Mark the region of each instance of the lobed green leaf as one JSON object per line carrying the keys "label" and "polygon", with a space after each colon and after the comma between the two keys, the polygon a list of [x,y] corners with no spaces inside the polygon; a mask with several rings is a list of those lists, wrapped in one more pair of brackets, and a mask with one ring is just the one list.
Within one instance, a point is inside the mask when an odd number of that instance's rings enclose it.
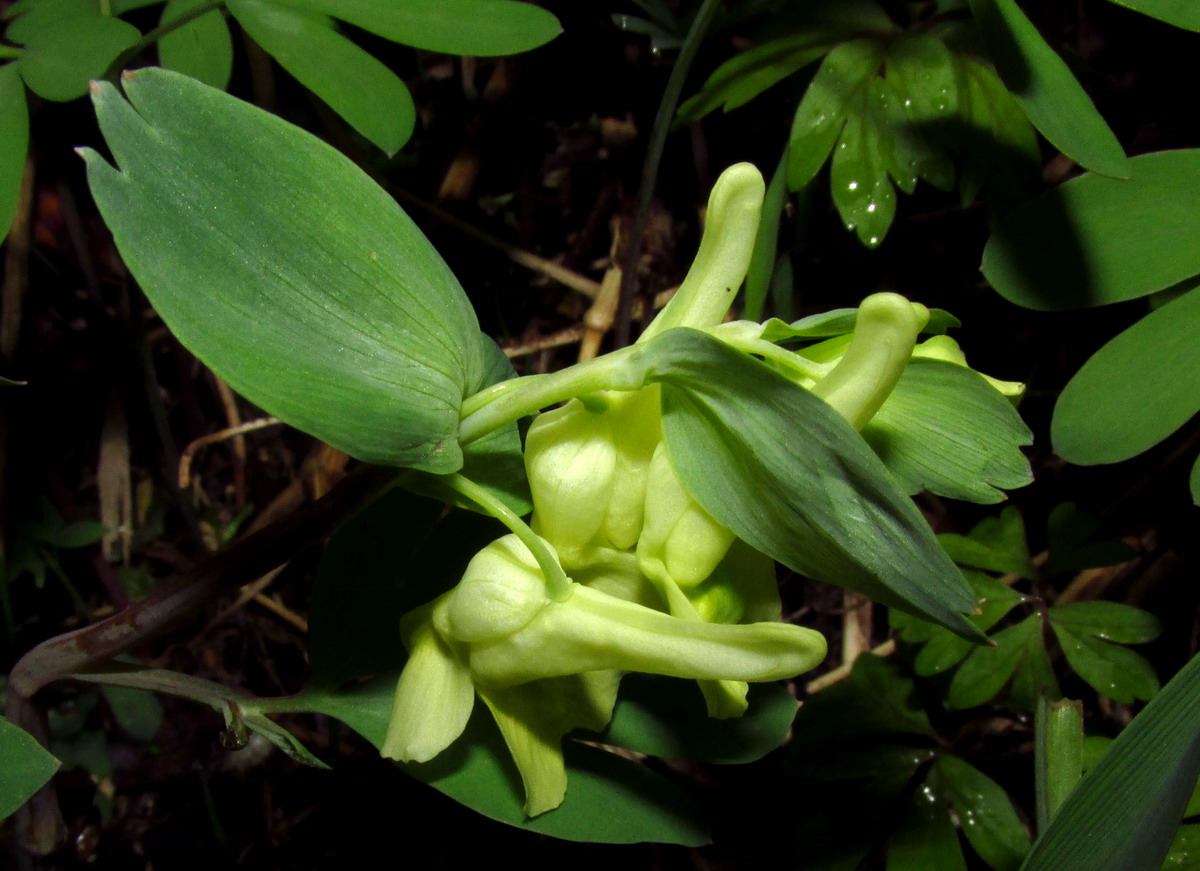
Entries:
{"label": "lobed green leaf", "polygon": [[1151,613],[1131,606],[1109,601],[1072,602],[1052,608],[1047,612],[1048,619],[1053,623],[1106,641],[1124,644],[1136,644],[1150,642],[1162,633],[1162,622]]}
{"label": "lobed green leaf", "polygon": [[1051,624],[1071,668],[1099,693],[1120,703],[1130,704],[1137,700],[1149,700],[1159,691],[1159,683],[1153,668],[1145,658],[1132,650],[1097,639],[1090,634],[1051,619]]}
{"label": "lobed green leaf", "polygon": [[980,857],[995,871],[1016,871],[1029,848],[1029,837],[1010,798],[999,784],[970,764],[953,755],[944,754],[939,756],[935,764],[936,783],[944,791],[961,821],[963,834]]}

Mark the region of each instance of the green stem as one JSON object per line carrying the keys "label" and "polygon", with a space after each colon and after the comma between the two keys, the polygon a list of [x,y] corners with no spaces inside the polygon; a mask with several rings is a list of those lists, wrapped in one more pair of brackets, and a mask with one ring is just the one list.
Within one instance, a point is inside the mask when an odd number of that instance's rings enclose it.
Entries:
{"label": "green stem", "polygon": [[441,479],[447,486],[474,502],[510,529],[530,551],[538,563],[546,582],[548,594],[552,600],[562,602],[571,596],[572,584],[549,545],[539,536],[513,511],[486,489],[460,474],[452,474]]}
{"label": "green stem", "polygon": [[748,354],[756,355],[777,363],[801,379],[818,381],[826,376],[834,368],[833,364],[817,362],[797,353],[778,346],[762,338],[740,335],[737,330],[728,328],[738,326],[739,322],[719,326],[705,331],[729,346]]}
{"label": "green stem", "polygon": [[1038,832],[1044,832],[1081,777],[1083,737],[1082,702],[1070,700],[1052,702],[1043,696],[1039,698],[1035,712],[1035,788]]}
{"label": "green stem", "polygon": [[636,390],[644,386],[645,374],[636,361],[643,348],[634,346],[622,349],[554,373],[521,377],[494,385],[464,400],[459,437],[460,444],[466,445],[502,427],[558,402],[603,390]]}
{"label": "green stem", "polygon": [[111,78],[125,67],[143,51],[153,46],[164,37],[184,27],[199,18],[211,12],[221,9],[225,4],[225,0],[207,0],[198,4],[171,21],[163,23],[143,36],[139,41],[121,54],[117,58],[109,68],[107,78]]}
{"label": "green stem", "polygon": [[640,184],[636,212],[624,255],[616,338],[617,346],[623,346],[629,343],[634,290],[643,237],[647,226],[659,167],[661,163],[667,137],[691,65],[702,41],[721,4],[720,0],[704,0],[692,23],[666,85],[651,132]]}

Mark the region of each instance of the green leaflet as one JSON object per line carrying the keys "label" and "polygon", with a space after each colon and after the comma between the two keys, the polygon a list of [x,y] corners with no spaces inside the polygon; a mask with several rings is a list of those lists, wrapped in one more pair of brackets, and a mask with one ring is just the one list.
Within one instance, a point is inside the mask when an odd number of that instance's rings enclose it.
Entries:
{"label": "green leaflet", "polygon": [[10,63],[0,67],[0,243],[4,240],[12,224],[24,172],[29,134],[28,113],[24,86],[20,77],[18,64]]}
{"label": "green leaflet", "polygon": [[909,494],[927,490],[941,496],[991,504],[1004,500],[1004,490],[1022,487],[1032,482],[1032,472],[1019,447],[1032,444],[1032,434],[1009,401],[974,371],[950,363],[920,358],[910,361],[895,389],[861,434]]}
{"label": "green leaflet", "polygon": [[951,820],[947,801],[927,785],[912,791],[898,825],[887,846],[887,871],[966,871],[966,865],[956,830]]}
{"label": "green leaflet", "polygon": [[21,73],[29,88],[46,99],[61,102],[73,100],[87,93],[89,80],[101,78],[121,53],[141,39],[138,28],[118,19],[97,14],[77,14],[49,20],[39,19],[39,29],[30,34],[19,63]]}
{"label": "green leaflet", "polygon": [[837,141],[847,117],[847,111],[868,80],[878,69],[883,57],[883,47],[879,40],[867,38],[844,43],[829,53],[815,75],[796,111],[789,139],[788,156],[788,185],[791,190],[798,190],[811,181],[825,161]]}
{"label": "green leaflet", "polygon": [[[575,841],[610,843],[660,842],[697,846],[708,842],[709,836],[692,802],[673,785],[641,764],[569,740],[563,748],[571,784],[563,804],[556,810],[528,820],[522,807],[518,776],[510,754],[484,705],[479,704],[461,740],[429,763],[402,763],[400,769],[490,818],[534,832]],[[378,747],[387,730],[395,678],[384,678],[343,693],[306,692],[296,699],[294,709],[317,711],[342,720]]]}
{"label": "green leaflet", "polygon": [[944,789],[962,824],[962,830],[968,841],[983,860],[996,871],[1016,871],[1028,850],[1029,839],[1012,803],[1004,791],[996,782],[973,766],[952,755],[940,755],[935,764],[935,773],[939,784]]}
{"label": "green leaflet", "polygon": [[1125,644],[1147,643],[1159,637],[1162,631],[1162,624],[1153,614],[1131,606],[1109,601],[1086,601],[1053,607],[1048,613],[1051,622],[1056,625],[1093,636],[1103,641]]}
{"label": "green leaflet", "polygon": [[1035,844],[1021,871],[1157,871],[1170,848],[1182,813],[1200,772],[1200,657],[1195,657],[1149,702],[1069,796],[1052,823]]}
{"label": "green leaflet", "polygon": [[1193,466],[1190,477],[1190,488],[1194,504],[1200,505],[1200,459],[1199,457]]}
{"label": "green leaflet", "polygon": [[[161,38],[157,45],[160,64],[164,67],[183,73],[211,86],[221,89],[227,88],[232,71],[233,49],[229,28],[220,10],[214,10]],[[168,0],[163,10],[161,24],[169,24],[207,0]]]}
{"label": "green leaflet", "polygon": [[933,536],[930,528],[859,435],[829,406],[764,365],[695,330],[668,331],[650,347],[648,380],[663,382],[664,429],[671,460],[685,486],[710,514],[755,548],[800,572],[862,591],[873,599],[925,617],[969,638],[979,637],[976,629],[962,615],[974,606],[974,596]]}
{"label": "green leaflet", "polygon": [[1074,671],[1099,693],[1120,703],[1130,704],[1137,700],[1149,700],[1159,689],[1159,684],[1153,668],[1142,656],[1123,647],[1101,640],[1086,628],[1058,622],[1055,618],[1055,609],[1051,609],[1047,616],[1068,662]]}
{"label": "green leaflet", "polygon": [[828,51],[837,35],[824,28],[812,27],[776,39],[772,39],[743,52],[720,66],[707,79],[699,92],[679,106],[674,123],[679,126],[698,120],[721,106],[727,112],[742,105],[783,79],[817,60]]}
{"label": "green leaflet", "polygon": [[510,0],[409,0],[385,3],[378,0],[283,0],[285,5],[331,16],[393,41],[431,51],[468,56],[500,56],[529,51],[550,41],[562,30],[558,22],[551,13],[532,4]]}
{"label": "green leaflet", "polygon": [[1118,178],[1128,178],[1132,169],[1118,141],[1064,62],[1042,38],[1014,0],[970,0],[970,6],[1001,77],[1020,103],[1031,121],[1052,144],[1085,168]]}
{"label": "green leaflet", "polygon": [[401,80],[381,62],[333,29],[332,22],[324,16],[287,8],[265,0],[229,0],[229,9],[248,34],[306,87],[328,104],[356,130],[391,157],[412,137],[417,112],[411,94]]}
{"label": "green leaflet", "polygon": [[1122,461],[1143,452],[1167,437],[1200,411],[1200,329],[1200,288],[1194,288],[1138,321],[1095,353],[1072,379],[1057,402],[1050,430],[1055,449],[1067,461],[1087,465]]}
{"label": "green leaflet", "polygon": [[1200,274],[1200,218],[1193,206],[1200,193],[1200,150],[1178,150],[1143,155],[1131,160],[1132,179],[1124,181],[1089,174],[1067,182],[1016,211],[993,233],[984,251],[982,270],[998,293],[1016,304],[1039,310],[1058,311],[1102,305],[1140,297],[1178,284]]}
{"label": "green leaflet", "polygon": [[4,760],[4,765],[0,767],[0,820],[8,817],[45,784],[59,767],[60,762],[46,750],[29,733],[0,716],[0,753]]}
{"label": "green leaflet", "polygon": [[1110,0],[1110,2],[1132,9],[1180,28],[1200,32],[1200,8],[1191,0]]}
{"label": "green leaflet", "polygon": [[896,215],[895,191],[889,177],[885,149],[889,148],[876,117],[876,102],[892,99],[878,78],[870,77],[856,92],[855,97],[845,105],[846,120],[832,157],[831,172],[831,188],[834,202],[847,229],[854,230],[863,244],[870,248],[878,247]]}
{"label": "green leaflet", "polygon": [[92,191],[125,259],[156,308],[181,341],[235,388],[266,410],[365,461],[445,473],[459,469],[464,461],[457,440],[461,400],[486,369],[488,352],[467,299],[443,261],[398,206],[346,158],[318,140],[271,115],[174,72],[150,69],[125,76],[128,104],[111,85],[99,85],[95,100],[102,131],[121,170],[117,171],[89,149],[84,151]]}
{"label": "green leaflet", "polygon": [[999,694],[1017,670],[1028,663],[1040,651],[1044,657],[1044,647],[1040,638],[1041,618],[1035,613],[1016,625],[996,633],[990,639],[995,646],[979,647],[972,651],[953,676],[948,695],[948,706],[955,709],[964,709],[984,704]]}
{"label": "green leaflet", "polygon": [[1026,540],[1025,526],[1020,513],[1010,506],[1003,509],[998,516],[984,518],[973,528],[968,536],[953,534],[939,534],[938,540],[954,561],[961,565],[1030,579],[1035,576]]}

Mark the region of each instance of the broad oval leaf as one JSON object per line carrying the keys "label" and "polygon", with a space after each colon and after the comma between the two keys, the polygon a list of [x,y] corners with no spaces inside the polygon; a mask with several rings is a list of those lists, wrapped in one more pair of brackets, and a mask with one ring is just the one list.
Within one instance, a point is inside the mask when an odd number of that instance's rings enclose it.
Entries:
{"label": "broad oval leaf", "polygon": [[528,51],[547,43],[561,32],[561,26],[553,14],[532,4],[513,0],[405,0],[401,2],[381,2],[377,0],[284,0],[285,5],[329,15],[393,41],[430,51],[469,56],[503,56]]}
{"label": "broad oval leaf", "polygon": [[22,76],[30,89],[47,100],[62,102],[73,100],[87,93],[89,81],[101,77],[125,50],[136,44],[142,35],[137,28],[120,19],[97,15],[77,15],[51,21],[30,36],[19,62]]}
{"label": "broad oval leaf", "polygon": [[1096,352],[1070,381],[1056,404],[1050,432],[1055,450],[1069,462],[1085,465],[1119,462],[1143,452],[1169,436],[1200,410],[1200,288],[1196,288],[1143,318]]}
{"label": "broad oval leaf", "polygon": [[[224,16],[220,10],[214,10],[161,37],[158,43],[158,55],[162,66],[190,76],[204,83],[220,89],[227,87],[232,72],[233,54],[231,35]],[[162,13],[161,24],[169,24],[202,5],[208,5],[207,0],[168,0]]]}
{"label": "broad oval leaf", "polygon": [[411,138],[415,124],[416,110],[411,94],[403,82],[381,62],[335,31],[327,18],[300,10],[288,9],[264,0],[229,0],[229,9],[248,34],[306,87],[323,100],[360,133],[391,157]]}
{"label": "broad oval leaf", "polygon": [[666,332],[645,347],[650,380],[663,382],[664,429],[671,460],[685,486],[707,511],[747,543],[801,573],[864,592],[873,599],[929,619],[971,639],[982,637],[963,615],[974,607],[974,595],[936,540],[928,525],[857,432],[828,405],[759,361],[741,354],[699,331],[680,329]]}
{"label": "broad oval leaf", "polygon": [[0,243],[6,237],[12,223],[18,199],[25,167],[29,133],[29,121],[24,87],[16,64],[10,63],[0,67]]}
{"label": "broad oval leaf", "polygon": [[[570,781],[565,800],[559,808],[530,820],[524,815],[517,771],[505,746],[484,705],[478,705],[462,738],[431,762],[399,764],[404,771],[487,817],[530,831],[574,841],[609,843],[661,842],[698,846],[709,842],[709,834],[690,798],[646,766],[598,749],[567,740],[564,752]],[[391,712],[394,680],[379,680],[343,694],[307,692],[297,698],[296,708],[321,712],[347,723],[375,746],[381,746]]]}
{"label": "broad oval leaf", "polygon": [[1001,77],[1022,106],[1029,119],[1055,147],[1087,169],[1119,178],[1128,178],[1132,169],[1120,144],[1066,64],[1044,40],[1014,0],[970,0],[970,6]]}
{"label": "broad oval leaf", "polygon": [[125,77],[127,103],[110,84],[98,85],[95,101],[101,127],[120,171],[85,149],[92,192],[125,260],[162,317],[186,346],[236,389],[274,415],[363,460],[442,473],[457,471],[464,461],[457,440],[461,399],[481,377],[487,352],[468,301],[444,262],[399,206],[348,159],[310,135],[265,112],[179,74],[151,68]]}
{"label": "broad oval leaf", "polygon": [[1073,179],[1015,211],[997,228],[985,247],[982,270],[997,292],[1014,303],[1037,310],[1056,311],[1104,305],[1144,296],[1200,275],[1200,213],[1193,207],[1200,195],[1200,149],[1149,153],[1132,159],[1132,178],[1124,181],[1091,174]]}
{"label": "broad oval leaf", "polygon": [[60,761],[52,755],[30,734],[8,720],[0,716],[0,756],[5,762],[0,768],[0,820],[5,819],[21,806],[48,781],[60,765]]}
{"label": "broad oval leaf", "polygon": [[1182,814],[1200,773],[1200,655],[1194,658],[1150,701],[1070,794],[1049,827],[1036,842],[1021,871],[1157,871],[1169,851]]}
{"label": "broad oval leaf", "polygon": [[1137,11],[1183,29],[1200,32],[1200,7],[1192,0],[1109,0],[1114,3]]}

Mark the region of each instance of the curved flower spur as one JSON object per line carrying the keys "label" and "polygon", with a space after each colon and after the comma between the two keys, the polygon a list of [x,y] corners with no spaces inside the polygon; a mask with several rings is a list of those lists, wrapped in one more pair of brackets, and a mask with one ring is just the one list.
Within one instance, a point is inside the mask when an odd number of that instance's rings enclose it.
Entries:
{"label": "curved flower spur", "polygon": [[[404,636],[411,653],[398,685],[383,755],[405,761],[429,761],[463,734],[477,694],[488,706],[520,771],[530,817],[559,806],[568,788],[560,741],[572,728],[602,729],[611,717],[621,673],[635,671],[699,680],[711,717],[739,717],[746,709],[747,682],[791,678],[816,666],[827,653],[824,637],[810,629],[782,623],[772,558],[740,538],[697,499],[672,460],[670,441],[664,437],[663,385],[674,338],[700,329],[731,353],[736,351],[820,398],[854,429],[863,429],[886,402],[908,365],[931,312],[893,293],[875,294],[864,301],[848,328],[798,353],[775,344],[792,336],[787,329],[743,322],[722,323],[748,267],[765,187],[756,168],[744,163],[726,170],[713,189],[699,254],[681,288],[635,346],[559,373],[504,382],[467,401],[462,430],[464,442],[553,403],[566,403],[535,418],[526,438],[525,461],[534,509],[529,525],[501,507],[483,505],[513,531],[476,554],[456,588],[405,617]],[[488,501],[478,487],[469,489],[480,505]],[[943,347],[934,356],[954,356]]]}

